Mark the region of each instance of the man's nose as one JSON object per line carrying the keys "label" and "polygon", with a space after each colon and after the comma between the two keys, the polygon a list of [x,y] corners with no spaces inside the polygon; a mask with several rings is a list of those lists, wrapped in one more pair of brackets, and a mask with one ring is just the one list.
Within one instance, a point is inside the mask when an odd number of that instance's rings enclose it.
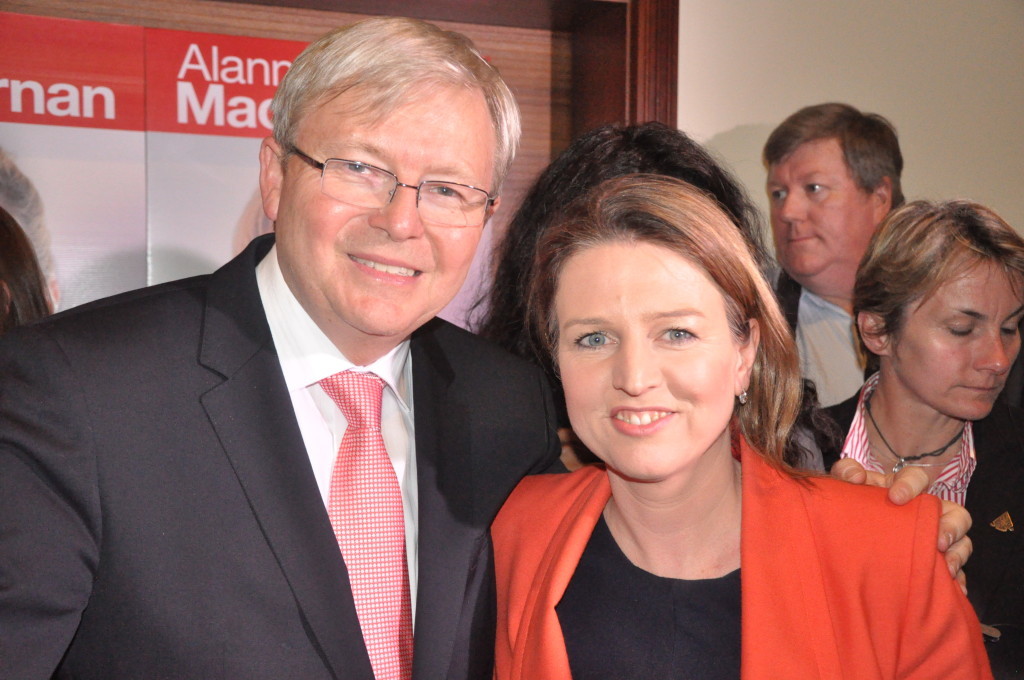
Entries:
{"label": "man's nose", "polygon": [[396,187],[391,200],[371,217],[371,225],[387,232],[392,240],[399,241],[417,237],[423,234],[424,226],[418,211],[418,186],[399,183]]}
{"label": "man's nose", "polygon": [[784,197],[779,200],[776,207],[776,211],[780,219],[788,222],[803,219],[806,213],[806,199],[799,195],[799,192],[788,192]]}

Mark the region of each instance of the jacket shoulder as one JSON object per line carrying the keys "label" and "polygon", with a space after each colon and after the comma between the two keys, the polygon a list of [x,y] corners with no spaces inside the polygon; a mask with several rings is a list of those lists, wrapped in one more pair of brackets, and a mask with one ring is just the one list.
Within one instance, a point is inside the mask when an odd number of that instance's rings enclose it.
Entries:
{"label": "jacket shoulder", "polygon": [[748,459],[744,458],[743,594],[744,600],[745,661],[773,669],[778,677],[804,677],[808,675],[799,664],[806,649],[818,651],[816,661],[825,664],[827,677],[838,677],[843,669],[866,669],[873,663],[893,677],[966,678],[991,677],[982,669],[984,654],[976,617],[949,573],[937,548],[939,499],[925,494],[900,507],[888,502],[885,489],[853,485],[826,477],[796,480],[771,470],[749,475],[755,478],[748,488]]}
{"label": "jacket shoulder", "polygon": [[825,542],[835,542],[838,549],[855,534],[869,553],[878,541],[896,540],[914,533],[918,524],[937,535],[940,501],[934,496],[922,494],[901,507],[888,500],[887,489],[866,485],[851,484],[828,476],[818,476],[795,480],[750,454],[743,457],[744,493],[749,495],[756,511],[752,517],[745,512],[744,518],[760,523],[793,525],[804,522]]}
{"label": "jacket shoulder", "polygon": [[245,311],[252,311],[254,305],[260,305],[254,269],[273,243],[273,236],[257,239],[241,253],[211,274],[190,277],[144,287],[92,301],[47,317],[33,325],[45,331],[82,333],[91,329],[106,329],[114,333],[126,325],[147,324],[165,325],[175,327],[187,322],[189,311],[199,320],[194,310],[200,309],[215,297],[221,306],[245,307]]}
{"label": "jacket shoulder", "polygon": [[537,365],[514,355],[496,344],[441,318],[434,318],[412,334],[413,342],[430,351],[431,347],[444,352],[445,360],[461,368],[477,368],[485,370],[484,376],[497,370],[529,375],[539,374],[540,370]]}
{"label": "jacket shoulder", "polygon": [[599,466],[586,466],[571,473],[544,474],[528,476],[518,484],[499,513],[492,527],[496,540],[503,543],[520,540],[536,543],[539,535],[554,533],[557,527],[571,512],[574,506],[594,502],[602,508],[608,495],[605,470]]}

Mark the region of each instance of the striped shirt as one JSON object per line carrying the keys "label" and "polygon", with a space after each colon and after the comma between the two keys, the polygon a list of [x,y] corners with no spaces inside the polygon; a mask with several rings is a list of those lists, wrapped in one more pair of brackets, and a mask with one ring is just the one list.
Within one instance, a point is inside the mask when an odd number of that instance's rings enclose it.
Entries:
{"label": "striped shirt", "polygon": [[[952,501],[964,506],[968,484],[976,466],[976,461],[971,422],[967,420],[961,438],[960,450],[947,464],[927,491],[942,499]],[[865,406],[878,383],[879,374],[875,373],[865,383],[861,391],[857,408],[841,453],[841,458],[853,458],[866,469],[886,474],[892,472],[892,466],[885,467],[875,459],[868,439],[867,426],[868,419]]]}

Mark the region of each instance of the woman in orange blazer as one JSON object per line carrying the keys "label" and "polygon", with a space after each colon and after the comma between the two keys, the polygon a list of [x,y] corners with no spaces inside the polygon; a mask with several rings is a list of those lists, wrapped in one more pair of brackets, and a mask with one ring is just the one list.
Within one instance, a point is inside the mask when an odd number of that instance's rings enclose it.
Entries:
{"label": "woman in orange blazer", "polygon": [[600,678],[896,678],[947,679],[991,678],[978,621],[935,548],[939,501],[926,495],[900,508],[887,502],[884,490],[853,486],[799,472],[787,458],[786,445],[799,403],[800,386],[795,347],[772,293],[734,227],[714,203],[685,183],[647,175],[612,180],[572,207],[539,247],[538,272],[530,297],[531,319],[546,340],[562,376],[570,418],[576,434],[605,464],[569,474],[530,477],[518,486],[493,525],[499,610],[495,678],[545,680]]}

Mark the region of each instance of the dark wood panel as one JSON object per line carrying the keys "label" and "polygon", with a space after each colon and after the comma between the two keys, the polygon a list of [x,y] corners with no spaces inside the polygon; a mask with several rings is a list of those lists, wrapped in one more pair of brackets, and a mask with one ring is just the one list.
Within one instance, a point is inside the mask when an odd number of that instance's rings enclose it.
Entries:
{"label": "dark wood panel", "polygon": [[564,31],[570,30],[574,9],[580,0],[463,0],[225,0],[231,2],[245,2],[250,4],[267,5],[329,11],[340,11],[371,15],[400,15],[435,21],[445,21]]}
{"label": "dark wood panel", "polygon": [[673,126],[677,124],[679,11],[679,0],[632,0],[630,4],[629,39],[630,69],[627,87],[627,104],[629,123],[657,121]]}
{"label": "dark wood panel", "polygon": [[629,4],[596,0],[581,4],[575,21],[572,36],[572,128],[574,137],[604,124],[622,124],[628,121],[627,102],[627,29],[629,18]]}
{"label": "dark wood panel", "polygon": [[609,0],[590,0],[577,5],[572,32],[572,131],[577,135],[603,124],[630,124],[658,120],[670,126],[676,126],[678,75],[678,0],[631,0],[627,3]]}

